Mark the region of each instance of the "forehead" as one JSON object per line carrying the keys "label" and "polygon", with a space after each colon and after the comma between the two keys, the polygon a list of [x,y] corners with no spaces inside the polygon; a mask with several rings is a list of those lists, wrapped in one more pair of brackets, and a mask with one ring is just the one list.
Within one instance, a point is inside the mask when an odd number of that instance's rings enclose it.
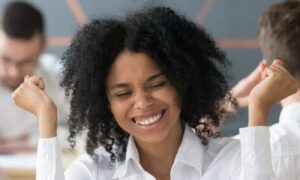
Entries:
{"label": "forehead", "polygon": [[155,73],[161,72],[154,60],[150,58],[147,54],[143,53],[136,53],[126,50],[119,54],[119,55],[114,62],[111,67],[107,78],[107,82],[108,84],[118,82],[125,82],[137,80],[144,80]]}
{"label": "forehead", "polygon": [[8,36],[6,36],[2,31],[0,34],[0,54],[2,57],[5,56],[13,60],[22,60],[27,58],[31,58],[33,56],[37,55],[40,51],[42,45],[41,42],[41,37],[38,35],[33,36],[32,38],[27,40],[12,38]]}

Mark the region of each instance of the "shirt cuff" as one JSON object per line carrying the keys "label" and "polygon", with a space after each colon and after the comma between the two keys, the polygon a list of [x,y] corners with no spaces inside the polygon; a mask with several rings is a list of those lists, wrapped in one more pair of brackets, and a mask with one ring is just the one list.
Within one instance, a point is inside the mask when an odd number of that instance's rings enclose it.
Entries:
{"label": "shirt cuff", "polygon": [[241,153],[242,175],[245,176],[262,175],[266,175],[272,177],[274,175],[272,167],[272,163],[270,143],[269,139],[270,137],[269,131],[269,127],[265,126],[255,126],[257,127],[252,127],[240,128],[240,133]]}
{"label": "shirt cuff", "polygon": [[61,169],[62,171],[61,155],[61,151],[57,137],[53,137],[49,138],[40,138],[39,140],[37,152],[37,159],[36,172],[37,180],[53,180],[56,178],[57,172],[58,174],[57,169]]}

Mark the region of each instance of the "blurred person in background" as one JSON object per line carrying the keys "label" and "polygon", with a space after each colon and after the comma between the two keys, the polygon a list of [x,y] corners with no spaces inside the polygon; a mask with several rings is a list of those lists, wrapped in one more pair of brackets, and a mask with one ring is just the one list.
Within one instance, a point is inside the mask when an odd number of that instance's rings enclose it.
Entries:
{"label": "blurred person in background", "polygon": [[26,74],[34,74],[43,75],[48,93],[60,107],[60,111],[58,115],[60,124],[64,124],[67,118],[68,108],[63,89],[59,88],[59,65],[57,59],[51,55],[43,53],[46,47],[45,27],[42,13],[36,8],[30,4],[23,2],[13,1],[5,5],[2,10],[0,29],[0,152],[11,152],[31,148],[36,146],[38,137],[37,126],[37,122],[31,114],[15,106],[10,96],[11,92],[15,90],[23,81]]}
{"label": "blurred person in background", "polygon": [[[273,5],[273,6],[263,13],[260,20],[258,36],[261,50],[263,55],[263,61],[261,61],[257,67],[250,75],[243,79],[233,88],[232,93],[237,99],[240,107],[248,107],[249,95],[255,86],[262,81],[266,67],[271,64],[273,59],[278,58],[282,60],[283,65],[294,78],[300,83],[300,2],[294,1],[290,1]],[[270,127],[270,138],[273,160],[273,166],[277,179],[292,180],[299,179],[300,175],[300,90],[298,84],[298,91],[294,94],[280,101],[282,108],[280,113],[279,122],[271,126]]]}

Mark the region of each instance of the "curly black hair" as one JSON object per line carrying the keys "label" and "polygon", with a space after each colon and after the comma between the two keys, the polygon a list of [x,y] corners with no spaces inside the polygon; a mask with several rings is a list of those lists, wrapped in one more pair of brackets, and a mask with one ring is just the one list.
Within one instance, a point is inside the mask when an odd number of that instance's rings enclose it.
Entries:
{"label": "curly black hair", "polygon": [[69,140],[73,148],[75,144],[75,137],[84,129],[88,129],[86,150],[92,157],[96,157],[94,150],[102,144],[110,156],[111,162],[124,161],[129,134],[120,128],[109,109],[109,104],[106,92],[106,80],[110,67],[118,55],[125,49],[138,53],[142,52],[151,57],[177,90],[180,97],[182,110],[180,115],[181,121],[196,129],[202,117],[208,117],[213,120],[214,125],[219,125],[219,117],[228,112],[220,104],[229,93],[229,88],[224,75],[227,69],[228,62],[223,52],[215,46],[215,42],[203,29],[181,15],[176,14],[173,10],[167,7],[151,7],[129,14],[125,18],[107,19],[97,19],[86,25],[76,34],[70,46],[63,56],[62,62],[64,66],[63,77],[61,85],[66,88],[66,94],[71,97],[71,113],[69,119]]}

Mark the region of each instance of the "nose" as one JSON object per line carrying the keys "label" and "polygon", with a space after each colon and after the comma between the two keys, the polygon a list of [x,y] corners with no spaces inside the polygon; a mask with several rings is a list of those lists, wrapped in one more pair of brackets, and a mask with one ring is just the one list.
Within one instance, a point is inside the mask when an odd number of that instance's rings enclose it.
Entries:
{"label": "nose", "polygon": [[136,109],[140,110],[144,110],[149,108],[153,103],[153,99],[150,93],[146,91],[142,90],[140,90],[136,92],[135,97],[135,103],[134,105]]}

